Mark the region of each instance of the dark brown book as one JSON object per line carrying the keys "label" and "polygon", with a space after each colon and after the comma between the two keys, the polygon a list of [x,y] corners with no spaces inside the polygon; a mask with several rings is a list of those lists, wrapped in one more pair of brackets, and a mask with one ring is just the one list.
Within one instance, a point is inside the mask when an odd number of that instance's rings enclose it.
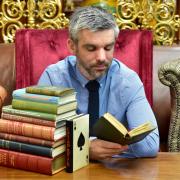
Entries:
{"label": "dark brown book", "polygon": [[106,113],[96,122],[93,128],[94,135],[98,137],[100,139],[104,140],[118,143],[123,145],[130,144],[137,142],[143,139],[150,133],[157,128],[149,121],[129,131],[127,130],[125,126],[112,115],[110,113]]}
{"label": "dark brown book", "polygon": [[51,158],[40,156],[28,154],[2,149],[0,149],[0,158],[1,156],[0,166],[2,166],[14,168],[19,169],[36,172],[49,175],[52,175],[64,169],[65,167],[65,154],[62,154],[58,156],[55,158]]}

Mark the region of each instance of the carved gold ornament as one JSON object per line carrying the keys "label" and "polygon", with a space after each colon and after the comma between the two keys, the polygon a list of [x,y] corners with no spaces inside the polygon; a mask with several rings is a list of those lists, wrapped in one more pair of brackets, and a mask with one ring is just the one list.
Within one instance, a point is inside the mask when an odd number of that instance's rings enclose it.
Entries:
{"label": "carved gold ornament", "polygon": [[155,44],[162,45],[172,45],[175,40],[176,40],[175,34],[180,28],[180,16],[175,14],[176,10],[176,1],[174,0],[118,0],[117,3],[115,17],[116,15],[118,26],[122,29],[127,29],[125,28],[134,29],[149,29],[153,31],[154,41]]}
{"label": "carved gold ornament", "polygon": [[[116,10],[114,14],[117,20],[118,26],[122,29],[148,29],[153,31],[154,40],[154,44],[163,45],[172,45],[176,40],[176,33],[179,29],[180,32],[180,16],[176,14],[176,0],[117,0],[115,6]],[[14,41],[14,36],[17,29],[26,28],[35,28],[40,29],[51,28],[55,29],[62,28],[68,26],[68,19],[62,11],[62,5],[61,0],[1,0],[0,15],[0,30],[3,41],[7,43]],[[95,4],[104,2],[107,6],[114,7],[115,0],[94,0],[92,1],[84,0],[84,3],[90,2]],[[65,6],[65,11],[72,11],[74,7],[73,0],[64,0]]]}
{"label": "carved gold ornament", "polygon": [[62,5],[60,0],[1,0],[0,17],[0,28],[4,43],[13,42],[14,40],[15,33],[17,29],[26,28],[34,28],[38,29],[53,28],[53,29],[62,28],[67,26],[69,21],[62,12]]}

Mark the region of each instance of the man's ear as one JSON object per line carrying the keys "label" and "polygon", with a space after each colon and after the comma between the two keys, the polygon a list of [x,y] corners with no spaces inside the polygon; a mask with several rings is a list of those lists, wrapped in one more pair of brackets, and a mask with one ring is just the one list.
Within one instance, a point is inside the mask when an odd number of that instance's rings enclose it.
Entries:
{"label": "man's ear", "polygon": [[69,51],[71,54],[75,54],[75,44],[73,40],[72,39],[68,39],[67,42],[67,47]]}

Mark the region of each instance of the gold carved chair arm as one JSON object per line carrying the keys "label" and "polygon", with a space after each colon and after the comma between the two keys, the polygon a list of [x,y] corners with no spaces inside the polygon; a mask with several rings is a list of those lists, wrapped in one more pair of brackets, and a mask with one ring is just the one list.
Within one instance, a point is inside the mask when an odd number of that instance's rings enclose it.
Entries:
{"label": "gold carved chair arm", "polygon": [[169,131],[168,138],[168,151],[173,152],[179,152],[180,150],[180,58],[178,59],[169,61],[161,65],[158,71],[158,76],[160,81],[165,85],[170,87],[171,101],[171,115]]}

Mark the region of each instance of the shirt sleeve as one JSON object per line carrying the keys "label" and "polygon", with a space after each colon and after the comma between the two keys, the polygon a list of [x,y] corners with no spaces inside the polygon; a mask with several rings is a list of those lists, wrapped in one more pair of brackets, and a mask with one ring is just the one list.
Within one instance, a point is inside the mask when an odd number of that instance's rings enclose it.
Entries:
{"label": "shirt sleeve", "polygon": [[126,115],[127,119],[127,123],[129,130],[133,129],[142,124],[148,121],[151,121],[153,125],[157,127],[155,130],[148,135],[142,140],[136,143],[129,145],[129,147],[128,151],[123,153],[122,156],[127,157],[137,157],[135,158],[142,157],[152,157],[156,156],[158,151],[159,151],[159,134],[156,119],[150,105],[149,104],[145,94],[144,87],[141,81],[137,75],[130,78],[130,84],[129,93],[127,90],[126,96],[127,100],[130,96],[129,101],[127,107]]}
{"label": "shirt sleeve", "polygon": [[50,85],[48,86],[52,85],[51,79],[49,75],[47,70],[45,70],[40,77],[39,82],[38,80],[38,85],[48,85],[46,86]]}

